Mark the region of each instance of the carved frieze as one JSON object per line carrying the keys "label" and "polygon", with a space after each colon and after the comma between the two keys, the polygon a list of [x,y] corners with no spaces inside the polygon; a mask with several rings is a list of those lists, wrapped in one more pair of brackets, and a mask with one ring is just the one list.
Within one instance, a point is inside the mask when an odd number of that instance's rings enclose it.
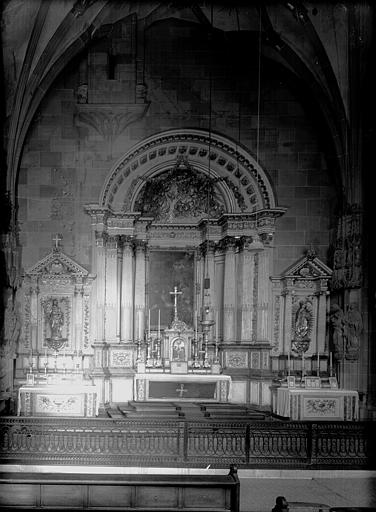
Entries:
{"label": "carved frieze", "polygon": [[363,277],[362,272],[362,228],[361,213],[357,211],[341,216],[338,222],[337,235],[333,259],[333,268],[332,285],[333,289],[352,288],[361,287]]}
{"label": "carved frieze", "polygon": [[212,217],[219,217],[225,210],[224,200],[219,191],[215,186],[215,181],[202,173],[185,168],[174,168],[146,181],[138,196],[134,207],[135,211],[140,211],[143,215],[152,216],[157,222],[171,223],[178,219],[195,218],[209,215]]}
{"label": "carved frieze", "polygon": [[227,368],[242,369],[248,368],[248,355],[247,351],[231,350],[226,350],[225,355],[225,365]]}

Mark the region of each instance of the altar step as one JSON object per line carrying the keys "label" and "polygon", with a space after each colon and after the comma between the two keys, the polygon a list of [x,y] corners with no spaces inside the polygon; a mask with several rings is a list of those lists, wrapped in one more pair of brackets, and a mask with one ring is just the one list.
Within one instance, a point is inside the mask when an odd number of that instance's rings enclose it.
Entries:
{"label": "altar step", "polygon": [[105,410],[106,416],[116,419],[122,419],[126,418],[131,419],[159,418],[168,419],[197,419],[211,421],[250,421],[271,419],[270,414],[260,410],[243,405],[217,403],[204,404],[206,403],[162,402],[139,402],[132,401],[125,403],[106,405]]}

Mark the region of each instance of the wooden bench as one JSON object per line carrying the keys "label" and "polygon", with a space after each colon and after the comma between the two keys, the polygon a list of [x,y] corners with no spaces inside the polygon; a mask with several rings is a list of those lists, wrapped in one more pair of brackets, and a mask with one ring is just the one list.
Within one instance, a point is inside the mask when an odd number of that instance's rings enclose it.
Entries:
{"label": "wooden bench", "polygon": [[76,510],[89,509],[93,511],[154,511],[227,512],[239,512],[239,481],[236,468],[231,465],[229,475],[159,475],[147,474],[137,475],[66,473],[40,473],[12,472],[0,474],[0,510],[39,509],[45,511],[51,509]]}

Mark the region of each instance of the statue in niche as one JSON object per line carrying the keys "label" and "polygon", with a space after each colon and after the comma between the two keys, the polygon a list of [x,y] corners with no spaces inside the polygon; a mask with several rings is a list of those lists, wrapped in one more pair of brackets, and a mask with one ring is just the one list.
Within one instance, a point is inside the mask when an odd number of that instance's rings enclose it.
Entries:
{"label": "statue in niche", "polygon": [[51,299],[46,303],[45,308],[46,316],[50,327],[51,335],[51,340],[62,340],[62,330],[64,323],[64,314],[59,305],[57,299]]}
{"label": "statue in niche", "polygon": [[343,311],[341,307],[334,303],[331,307],[329,317],[331,336],[334,352],[336,359],[340,359],[343,357],[344,347],[345,325],[345,316]]}
{"label": "statue in niche", "polygon": [[310,334],[312,321],[312,305],[310,301],[300,301],[295,317],[295,325],[294,329],[295,333],[295,340],[306,340]]}
{"label": "statue in niche", "polygon": [[361,314],[356,303],[351,303],[348,307],[346,314],[344,318],[344,328],[346,343],[346,359],[357,359],[359,354],[360,340],[360,336],[363,329],[363,323]]}
{"label": "statue in niche", "polygon": [[175,361],[183,361],[186,359],[185,354],[185,344],[183,340],[182,339],[178,339],[173,342],[172,349],[172,360]]}

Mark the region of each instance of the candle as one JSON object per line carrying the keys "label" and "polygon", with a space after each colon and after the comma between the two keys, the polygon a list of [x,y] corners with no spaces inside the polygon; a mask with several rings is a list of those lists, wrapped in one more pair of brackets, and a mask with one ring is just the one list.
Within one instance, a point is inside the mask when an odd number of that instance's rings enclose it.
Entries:
{"label": "candle", "polygon": [[197,340],[197,312],[195,309],[194,314],[194,322],[195,336]]}
{"label": "candle", "polygon": [[150,323],[150,308],[148,311],[148,335],[150,339],[151,328]]}
{"label": "candle", "polygon": [[158,340],[160,337],[160,308],[158,311]]}
{"label": "candle", "polygon": [[216,343],[218,343],[218,321],[219,315],[217,310],[216,315],[216,326],[215,333]]}
{"label": "candle", "polygon": [[330,352],[330,369],[332,369],[332,352]]}
{"label": "candle", "polygon": [[319,352],[317,352],[317,374],[319,377],[320,373],[320,359]]}
{"label": "candle", "polygon": [[45,348],[45,358],[47,358],[47,345]]}
{"label": "candle", "polygon": [[290,375],[290,350],[288,353],[288,375]]}
{"label": "candle", "polygon": [[141,312],[138,312],[138,338],[141,339]]}

